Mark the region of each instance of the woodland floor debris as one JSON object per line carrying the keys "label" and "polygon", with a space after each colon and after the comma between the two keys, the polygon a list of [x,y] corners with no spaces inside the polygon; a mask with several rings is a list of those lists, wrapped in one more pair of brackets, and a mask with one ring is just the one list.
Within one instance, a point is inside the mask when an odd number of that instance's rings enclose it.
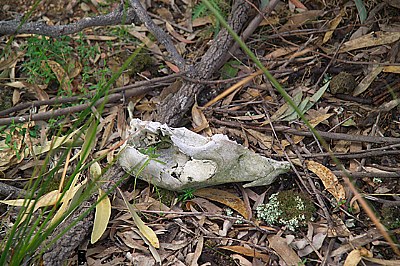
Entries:
{"label": "woodland floor debris", "polygon": [[[97,25],[67,36],[52,38],[28,34],[0,37],[0,51],[4,51],[0,60],[0,90],[6,92],[6,105],[0,111],[0,152],[0,174],[1,200],[20,199],[19,195],[10,196],[10,190],[30,195],[31,180],[39,180],[41,188],[50,180],[63,191],[75,169],[85,136],[71,150],[69,165],[64,154],[72,144],[57,142],[79,127],[86,134],[85,121],[96,118],[98,125],[95,142],[88,156],[90,163],[98,163],[108,180],[100,186],[104,191],[123,180],[122,193],[111,196],[112,216],[100,241],[94,245],[82,243],[90,235],[93,213],[70,230],[43,258],[48,265],[72,256],[72,262],[84,251],[89,265],[109,263],[126,265],[161,260],[166,265],[188,265],[209,263],[213,265],[274,265],[303,263],[307,265],[341,265],[355,255],[358,262],[364,253],[399,265],[399,258],[382,238],[382,234],[359,205],[360,197],[367,200],[374,215],[381,219],[394,240],[400,241],[398,209],[400,185],[400,113],[399,109],[400,87],[398,5],[393,1],[357,1],[361,6],[352,1],[269,1],[273,8],[237,6],[233,15],[242,18],[236,27],[248,46],[279,81],[312,125],[329,144],[324,148],[242,50],[227,47],[233,42],[226,35],[219,39],[215,36],[223,30],[202,2],[196,0],[193,10],[188,1],[150,0],[144,8],[172,42],[166,43],[133,17],[133,8],[127,11],[122,4],[107,1],[68,1],[42,0],[36,7],[35,0],[15,0],[12,6],[8,0],[0,0],[0,25],[14,25],[14,29],[0,27],[0,32],[13,32],[25,18],[42,33],[63,34],[55,29],[102,14],[99,23],[107,17],[115,22],[112,26]],[[117,158],[117,152],[128,136],[130,116],[145,121],[167,121],[180,124],[196,133],[209,136],[221,134],[264,157],[292,163],[293,170],[280,175],[269,186],[243,187],[246,182],[217,185],[201,189],[172,192],[131,177],[118,164],[105,171]],[[292,231],[283,225],[266,222],[256,216],[258,207],[268,203],[273,194],[293,191],[307,193],[316,209],[311,222]],[[168,136],[149,146],[140,144],[142,160],[161,161],[159,167],[170,167],[168,160],[160,159],[159,152],[172,146]],[[160,249],[151,249],[141,236],[125,204],[125,199],[148,227],[159,239]],[[14,209],[0,204],[1,242],[5,243],[17,216]],[[139,56],[151,57],[151,63],[138,68],[132,64],[112,83],[112,76],[140,46]],[[198,163],[185,154],[175,181],[184,176],[198,176],[199,172],[187,174],[185,165],[207,167],[209,174],[216,170],[217,162]],[[331,153],[338,156],[361,196],[353,195],[349,190],[340,166],[330,158]],[[54,232],[61,232],[75,221],[94,202],[86,202]],[[33,148],[54,142],[60,145],[45,154],[32,153]],[[111,95],[102,95],[95,106],[90,103],[109,81]],[[39,207],[33,218],[40,224],[49,212]],[[197,76],[185,71],[177,73],[184,64],[196,66]],[[84,165],[79,180],[90,180],[89,165]],[[212,0],[216,5],[223,4],[226,18],[231,7],[225,0]],[[175,46],[181,58],[175,58],[165,44]],[[67,175],[64,184],[60,184],[63,169]],[[22,239],[17,244],[30,241],[21,233]],[[193,112],[175,112],[191,107]],[[88,110],[87,116],[80,120],[80,114]],[[67,27],[68,32],[77,32],[75,27]],[[103,102],[107,97],[108,102],[100,113]],[[214,49],[224,50],[216,55]],[[122,19],[129,24],[119,25]],[[32,232],[43,232],[34,227]],[[182,86],[187,89],[176,93]],[[233,214],[226,212],[228,206]],[[236,3],[251,3],[243,0]]]}

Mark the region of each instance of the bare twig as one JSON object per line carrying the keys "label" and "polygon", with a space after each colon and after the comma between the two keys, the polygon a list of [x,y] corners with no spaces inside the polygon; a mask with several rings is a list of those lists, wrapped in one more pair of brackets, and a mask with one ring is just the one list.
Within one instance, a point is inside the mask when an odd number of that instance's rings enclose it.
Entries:
{"label": "bare twig", "polygon": [[186,62],[176,49],[171,39],[160,27],[155,24],[147,12],[142,6],[138,0],[129,0],[130,3],[139,18],[146,27],[148,29],[152,32],[157,39],[166,49],[170,53],[170,58],[178,67],[181,71],[187,70],[190,67],[186,65]]}
{"label": "bare twig", "polygon": [[[71,103],[83,100],[90,100],[94,95],[94,93],[90,93],[86,96],[77,96],[57,98],[53,98],[48,100],[28,102],[19,104],[8,109],[0,111],[0,117],[5,116],[10,114],[24,109],[29,108],[39,107],[45,105],[55,105],[60,104]],[[139,81],[129,85],[117,88],[110,90],[110,94],[129,90],[130,89],[142,87],[147,86],[149,90],[154,89],[156,84],[161,82],[172,81],[181,76],[186,72],[181,72],[166,76],[155,78],[149,80],[143,81]]]}
{"label": "bare twig", "polygon": [[[362,136],[364,135],[352,135],[348,134],[327,132],[317,131],[317,132],[322,138],[326,139],[347,140],[345,141],[359,142],[378,143],[382,144],[387,143],[400,143],[400,138],[388,137]],[[273,131],[269,126],[265,126],[261,127],[258,125],[245,125],[230,121],[222,121],[211,117],[210,122],[222,125],[234,127],[241,127],[253,129],[261,131]],[[278,132],[284,132],[301,136],[306,136],[311,137],[314,135],[309,131],[304,131],[295,129],[285,126],[275,126],[274,130]]]}
{"label": "bare twig", "polygon": [[[253,19],[246,28],[241,35],[242,40],[247,40],[253,33],[257,28],[262,21],[271,14],[271,13],[275,8],[279,1],[277,0],[273,0],[269,2],[269,3],[261,12],[257,14],[257,16],[253,18]],[[224,59],[226,60],[223,61],[227,61],[231,55],[232,54],[239,48],[239,43],[235,42],[230,49],[228,54],[225,56],[229,57]]]}
{"label": "bare twig", "polygon": [[[53,111],[44,112],[36,114],[19,116],[15,117],[7,118],[0,118],[0,125],[8,125],[12,123],[23,123],[31,121],[40,121],[47,120],[61,116],[79,112],[86,109],[91,107],[92,103],[88,102],[88,103],[83,104],[65,108]],[[92,105],[94,106],[98,106],[104,103],[108,103],[113,102],[122,101],[124,97],[131,97],[141,95],[150,91],[154,89],[154,85],[153,87],[141,87],[128,90],[123,93],[116,93],[110,94],[105,97],[101,98]]]}

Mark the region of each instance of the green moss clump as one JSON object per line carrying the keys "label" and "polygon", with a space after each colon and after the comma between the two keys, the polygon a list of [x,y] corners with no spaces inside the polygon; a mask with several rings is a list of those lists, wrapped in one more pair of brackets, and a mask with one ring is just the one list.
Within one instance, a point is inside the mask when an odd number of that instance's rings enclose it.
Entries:
{"label": "green moss clump", "polygon": [[295,191],[289,190],[291,191],[284,191],[271,195],[267,204],[260,204],[257,208],[257,214],[258,218],[266,222],[271,225],[280,225],[287,226],[288,229],[293,231],[297,228],[306,225],[312,216],[315,211],[315,207],[310,200],[307,195]]}
{"label": "green moss clump", "polygon": [[129,75],[135,75],[145,70],[146,69],[152,69],[148,66],[152,66],[153,64],[153,60],[150,54],[145,52],[141,51],[134,59],[130,64],[127,69]]}

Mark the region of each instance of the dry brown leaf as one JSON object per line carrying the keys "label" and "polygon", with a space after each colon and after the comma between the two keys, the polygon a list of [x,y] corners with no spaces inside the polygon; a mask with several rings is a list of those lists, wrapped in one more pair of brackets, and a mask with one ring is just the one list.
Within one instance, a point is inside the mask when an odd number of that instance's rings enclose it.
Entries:
{"label": "dry brown leaf", "polygon": [[14,68],[16,64],[19,60],[24,54],[23,52],[18,52],[16,53],[12,52],[6,57],[1,58],[0,61],[0,71],[7,69],[9,69]]}
{"label": "dry brown leaf", "polygon": [[323,39],[322,43],[324,43],[328,42],[331,38],[333,34],[334,31],[340,23],[344,14],[345,14],[345,9],[343,8],[337,16],[331,21],[330,20],[329,27],[329,31],[326,32]]}
{"label": "dry brown leaf", "polygon": [[[18,131],[14,131],[14,133],[10,133],[8,129],[4,132],[4,136],[2,133],[3,140],[0,140],[0,171],[5,171],[10,167],[16,164],[24,159],[24,152],[21,152],[21,150],[24,138],[23,134],[18,133]],[[6,138],[5,134],[7,134],[9,138],[9,142],[6,142]]]}
{"label": "dry brown leaf", "polygon": [[[114,36],[109,36],[93,35],[85,35],[85,39],[89,40],[100,41],[112,41],[118,39],[118,37]],[[77,40],[79,37],[78,35]]]}
{"label": "dry brown leaf", "polygon": [[25,88],[27,84],[26,82],[19,81],[15,81],[13,82],[5,83],[4,85],[15,88],[22,89],[20,88]]}
{"label": "dry brown leaf", "polygon": [[356,250],[351,251],[348,255],[344,263],[344,266],[357,266],[358,264],[361,260],[361,255],[359,250],[358,249],[354,249]]}
{"label": "dry brown leaf", "polygon": [[67,61],[67,72],[70,79],[72,79],[79,75],[81,72],[83,68],[82,63],[81,65],[80,61],[75,58],[68,58]]}
{"label": "dry brown leaf", "polygon": [[192,23],[193,23],[192,27],[198,27],[213,23],[213,21],[210,16],[206,16],[208,17],[202,17],[194,19]]}
{"label": "dry brown leaf", "polygon": [[[130,34],[141,41],[146,45],[149,50],[153,52],[153,54],[157,55],[161,55],[163,54],[161,50],[157,45],[157,44],[149,39],[145,34],[140,32],[136,29],[137,30],[130,30],[128,31],[129,33]],[[160,56],[154,56],[158,58]]]}
{"label": "dry brown leaf", "polygon": [[195,251],[192,257],[191,266],[196,266],[198,265],[197,262],[200,257],[202,254],[204,242],[204,237],[202,236],[200,236],[197,241],[197,243]]}
{"label": "dry brown leaf", "polygon": [[370,73],[367,74],[359,84],[358,84],[353,93],[353,96],[357,96],[364,92],[364,91],[368,89],[368,88],[378,75],[382,72],[383,68],[382,66],[374,66]]}
{"label": "dry brown leaf", "polygon": [[266,149],[271,149],[272,147],[273,137],[262,133],[252,129],[245,129],[245,131],[246,131],[253,136],[257,140],[260,145],[261,148]]}
{"label": "dry brown leaf", "polygon": [[383,72],[387,72],[400,74],[400,66],[384,66],[383,68]]}
{"label": "dry brown leaf", "polygon": [[121,104],[119,107],[118,105],[117,120],[117,130],[119,134],[119,136],[123,139],[127,138],[126,137],[127,132],[126,129],[128,125],[125,114],[124,109],[124,108]]}
{"label": "dry brown leaf", "polygon": [[156,11],[157,14],[164,19],[169,21],[173,21],[174,19],[172,14],[167,8],[163,7],[159,8],[157,8]]}
{"label": "dry brown leaf", "polygon": [[118,189],[119,192],[123,199],[125,204],[129,211],[136,225],[139,230],[140,235],[143,236],[142,238],[144,241],[149,243],[149,248],[153,247],[155,248],[159,248],[159,241],[156,234],[155,233],[150,227],[145,224],[136,212],[133,207],[129,202],[129,201],[125,196],[122,191]]}
{"label": "dry brown leaf", "polygon": [[264,254],[253,249],[241,246],[221,246],[220,249],[222,249],[230,251],[247,256],[261,259],[265,262],[267,263],[269,260],[269,256],[266,254]]}
{"label": "dry brown leaf", "polygon": [[63,68],[58,62],[52,60],[48,60],[46,61],[42,61],[42,67],[45,67],[46,62],[47,64],[51,69],[56,76],[56,77],[62,88],[66,92],[71,90],[71,87],[70,80],[67,74]]}
{"label": "dry brown leaf", "polygon": [[50,224],[48,225],[50,226],[57,222],[67,211],[70,206],[71,203],[76,196],[79,196],[79,192],[81,188],[81,187],[85,185],[88,179],[84,179],[82,182],[78,182],[79,177],[80,179],[80,174],[78,173],[74,178],[70,186],[70,187],[65,193],[61,200],[62,204],[53,217]]}
{"label": "dry brown leaf", "polygon": [[[225,100],[224,98],[221,105],[223,106],[227,106],[231,104],[233,100],[236,95],[242,88],[242,86],[240,86],[238,87],[232,91],[229,95],[226,95]],[[215,98],[214,99],[218,98],[221,94],[219,95]],[[225,92],[221,93],[224,94],[224,93]],[[205,107],[207,107],[206,105]]]}
{"label": "dry brown leaf", "polygon": [[205,188],[197,190],[193,193],[196,196],[202,197],[213,201],[216,201],[225,205],[233,209],[243,216],[245,219],[249,219],[250,215],[248,211],[244,202],[240,198],[233,194],[229,192],[217,189],[209,188]]}
{"label": "dry brown leaf", "polygon": [[33,206],[33,208],[32,213],[37,212],[35,211],[42,207],[55,205],[58,201],[61,195],[61,193],[57,190],[53,190],[44,195],[41,196],[38,200],[34,200],[28,201],[27,199],[5,200],[0,200],[0,204],[1,203],[13,206],[25,206],[27,210],[24,214],[19,223],[20,224],[27,218]]}
{"label": "dry brown leaf", "polygon": [[280,237],[276,235],[271,235],[273,236],[268,237],[270,248],[271,248],[284,260],[287,265],[301,265],[301,260],[300,258],[293,249],[289,246],[288,245],[285,239]]}
{"label": "dry brown leaf", "polygon": [[21,98],[21,94],[19,90],[15,89],[14,88],[12,98],[12,102],[13,106],[17,104],[20,100]]}
{"label": "dry brown leaf", "polygon": [[202,209],[208,212],[208,213],[221,214],[223,213],[223,209],[219,207],[205,198],[200,198],[194,198],[187,201],[186,200],[186,204],[194,204],[198,205]]}
{"label": "dry brown leaf", "polygon": [[145,246],[144,245],[144,241],[139,238],[133,231],[125,231],[123,232],[117,232],[116,234],[124,244],[133,249],[142,251],[142,252],[146,253],[148,252],[148,248]]}
{"label": "dry brown leaf", "polygon": [[105,127],[101,138],[101,142],[99,148],[100,150],[104,148],[110,136],[113,132],[111,131],[113,131],[116,115],[116,113],[111,113],[111,114],[101,121],[99,126],[99,130],[105,125]]}
{"label": "dry brown leaf", "polygon": [[316,127],[318,125],[322,122],[328,119],[333,115],[335,114],[333,113],[328,113],[326,114],[318,115],[318,116],[313,118],[309,120],[309,124],[310,123],[312,127]]}
{"label": "dry brown leaf", "polygon": [[206,130],[207,135],[209,135],[209,137],[212,133],[210,127],[209,129],[209,124],[202,110],[201,110],[196,102],[193,106],[192,109],[191,114],[192,112],[192,121],[193,131],[197,133],[203,131],[201,130]]}
{"label": "dry brown leaf", "polygon": [[260,119],[265,118],[265,114],[259,114],[255,115],[251,115],[241,116],[231,117],[238,120],[247,121],[257,120]]}
{"label": "dry brown leaf", "polygon": [[[359,262],[360,262],[362,258],[372,258],[372,252],[362,247],[359,248],[351,251],[347,257],[344,263],[344,266],[357,266]],[[382,265],[386,265],[388,264],[384,264]]]}
{"label": "dry brown leaf", "polygon": [[271,14],[267,17],[258,25],[259,27],[267,25],[274,26],[274,25],[278,25],[280,20],[278,16],[276,15]]}
{"label": "dry brown leaf", "polygon": [[314,20],[319,16],[323,14],[323,10],[310,10],[291,16],[288,20],[288,22],[281,27],[278,32],[284,32],[296,29],[301,26],[310,21]]}
{"label": "dry brown leaf", "polygon": [[343,187],[339,182],[337,177],[333,174],[331,170],[319,163],[314,161],[306,161],[306,164],[307,168],[319,177],[323,183],[326,189],[334,196],[338,203],[346,198],[345,193],[345,191]]}
{"label": "dry brown leaf", "polygon": [[304,10],[308,10],[306,6],[305,6],[298,0],[290,0],[290,1],[296,8]]}
{"label": "dry brown leaf", "polygon": [[362,48],[388,44],[392,43],[400,39],[400,32],[387,32],[380,31],[376,32],[371,32],[370,34],[345,42],[340,49],[339,52],[340,53],[346,52]]}
{"label": "dry brown leaf", "polygon": [[195,43],[197,42],[193,41],[188,40],[181,35],[177,32],[175,30],[170,23],[166,22],[166,28],[169,33],[176,39],[181,42],[187,44]]}
{"label": "dry brown leaf", "polygon": [[292,46],[291,47],[287,47],[279,48],[270,53],[265,56],[265,59],[270,60],[278,58],[286,55],[296,51],[298,50],[298,47]]}
{"label": "dry brown leaf", "polygon": [[175,73],[179,73],[180,71],[180,69],[174,64],[168,61],[165,61],[165,64]]}
{"label": "dry brown leaf", "polygon": [[349,230],[344,223],[336,214],[332,215],[333,227],[328,228],[328,237],[346,237],[350,236],[350,232]]}
{"label": "dry brown leaf", "polygon": [[[24,82],[25,85],[27,90],[35,95],[35,97],[39,100],[48,100],[49,98],[48,94],[44,91],[45,88],[46,87],[35,84],[30,84],[26,82]],[[46,107],[45,105],[43,109],[46,109],[47,105]]]}

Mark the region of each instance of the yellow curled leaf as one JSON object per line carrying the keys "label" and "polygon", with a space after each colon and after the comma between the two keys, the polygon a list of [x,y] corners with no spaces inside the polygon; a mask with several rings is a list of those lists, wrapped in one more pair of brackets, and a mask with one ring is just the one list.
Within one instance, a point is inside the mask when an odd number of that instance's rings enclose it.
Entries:
{"label": "yellow curled leaf", "polygon": [[156,234],[155,233],[151,228],[144,224],[144,223],[136,212],[133,208],[132,204],[130,204],[126,197],[123,195],[122,191],[119,190],[124,202],[131,214],[134,221],[136,225],[139,230],[150,244],[155,248],[159,248],[159,241]]}
{"label": "yellow curled leaf", "polygon": [[[96,205],[95,219],[94,217],[94,224],[91,236],[91,244],[93,244],[98,241],[105,231],[107,227],[111,214],[111,204],[109,199],[107,195]],[[106,193],[103,190],[99,189],[98,200]]]}

